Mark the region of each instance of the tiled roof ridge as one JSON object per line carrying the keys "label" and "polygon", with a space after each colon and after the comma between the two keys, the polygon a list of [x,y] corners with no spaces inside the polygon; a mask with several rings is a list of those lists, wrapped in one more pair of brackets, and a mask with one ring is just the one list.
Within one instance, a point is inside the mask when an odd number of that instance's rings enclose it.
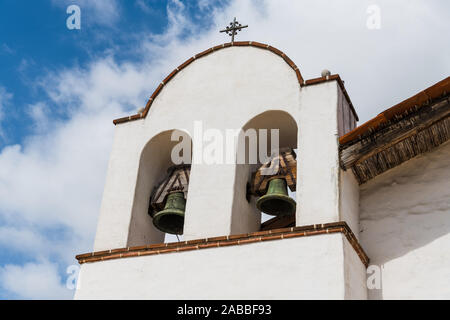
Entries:
{"label": "tiled roof ridge", "polygon": [[368,121],[342,136],[339,140],[340,145],[351,144],[381,128],[397,118],[401,117],[405,114],[416,111],[422,107],[427,105],[431,102],[444,96],[450,94],[450,76],[433,85],[409,98],[387,109]]}
{"label": "tiled roof ridge", "polygon": [[221,247],[246,244],[266,241],[286,239],[298,237],[310,236],[335,233],[343,233],[365,266],[368,267],[369,259],[356,238],[354,234],[345,221],[331,223],[275,229],[244,234],[224,236],[209,238],[192,240],[181,242],[165,243],[115,249],[100,251],[77,255],[76,258],[80,264],[131,257],[135,257],[158,254],[170,253],[203,249],[217,247]]}
{"label": "tiled roof ridge", "polygon": [[149,99],[143,111],[134,115],[133,115],[112,120],[115,125],[126,122],[145,118],[153,102],[166,84],[180,71],[197,59],[224,48],[235,46],[250,46],[268,50],[283,58],[288,65],[296,72],[297,77],[300,87],[317,84],[319,83],[336,80],[344,94],[357,120],[358,120],[358,116],[353,106],[349,96],[339,75],[337,74],[308,80],[304,80],[298,68],[292,60],[284,53],[278,49],[272,46],[254,41],[238,41],[236,42],[232,42],[226,43],[212,47],[197,54],[187,60],[171,72],[159,85],[155,90]]}

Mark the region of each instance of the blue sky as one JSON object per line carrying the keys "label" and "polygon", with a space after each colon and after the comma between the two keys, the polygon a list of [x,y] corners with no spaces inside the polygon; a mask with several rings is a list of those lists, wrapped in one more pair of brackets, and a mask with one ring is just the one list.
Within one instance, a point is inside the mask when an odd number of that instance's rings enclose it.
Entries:
{"label": "blue sky", "polygon": [[[19,115],[22,107],[34,100],[42,100],[46,93],[34,81],[41,79],[43,75],[76,65],[83,66],[94,59],[119,47],[114,53],[114,57],[117,62],[139,58],[131,48],[139,40],[139,36],[146,33],[160,34],[168,27],[167,5],[165,1],[148,0],[134,1],[98,1],[110,4],[97,6],[88,5],[89,1],[49,1],[4,0],[0,4],[0,11],[2,15],[0,22],[0,67],[2,71],[0,75],[0,82],[5,90],[13,94],[11,103]],[[31,133],[32,129],[29,125],[30,119],[22,116],[6,122],[2,126],[5,136],[0,145],[20,143],[24,137]],[[67,18],[66,9],[68,5],[78,3],[82,9],[82,29],[70,31],[65,27]],[[200,29],[208,26],[212,22],[195,14],[199,9],[197,1],[185,2],[185,10]],[[187,35],[190,31],[186,29],[180,37]]]}
{"label": "blue sky", "polygon": [[[286,52],[297,65],[306,79],[317,77],[324,68],[341,75],[362,123],[383,110],[448,76],[450,72],[450,44],[441,36],[450,33],[450,5],[447,0],[424,1],[416,0],[380,1],[352,0],[345,1],[231,0],[227,1],[85,0],[2,0],[0,4],[0,299],[70,299],[74,292],[66,287],[68,266],[76,265],[75,254],[91,251],[114,128],[112,119],[133,113],[145,104],[153,89],[171,70],[192,55],[214,45],[229,41],[225,35],[217,32],[236,16],[240,22],[250,25],[237,38],[268,43]],[[66,26],[66,7],[75,3],[81,8],[81,30],[69,30]],[[381,27],[375,30],[367,28],[368,6],[376,4],[380,10]]]}

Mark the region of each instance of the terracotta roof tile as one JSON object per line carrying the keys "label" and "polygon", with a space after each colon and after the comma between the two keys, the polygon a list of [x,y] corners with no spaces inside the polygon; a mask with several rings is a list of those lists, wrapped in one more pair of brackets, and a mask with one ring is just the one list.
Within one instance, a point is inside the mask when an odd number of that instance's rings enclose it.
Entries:
{"label": "terracotta roof tile", "polygon": [[76,258],[80,264],[96,262],[107,260],[136,257],[157,254],[174,253],[179,252],[238,245],[243,245],[260,242],[271,241],[301,237],[337,233],[341,233],[345,236],[360,258],[364,265],[368,266],[369,259],[349,227],[345,222],[337,222],[336,223],[322,224],[294,227],[283,228],[260,232],[262,231],[245,234],[199,239],[182,242],[165,243],[152,245],[115,249],[77,255]]}
{"label": "terracotta roof tile", "polygon": [[345,89],[343,83],[338,75],[334,75],[327,77],[318,78],[305,81],[302,76],[299,69],[289,57],[280,50],[267,44],[265,44],[253,41],[238,41],[233,43],[225,43],[221,45],[218,45],[203,51],[187,60],[170,73],[155,90],[148,101],[143,112],[138,114],[113,120],[114,125],[126,122],[146,118],[149,110],[153,102],[166,84],[179,72],[195,60],[221,49],[233,46],[250,46],[268,50],[282,57],[289,66],[295,71],[300,87],[307,85],[312,85],[324,82],[337,80],[345,95],[356,118],[358,121],[358,117],[355,110]]}

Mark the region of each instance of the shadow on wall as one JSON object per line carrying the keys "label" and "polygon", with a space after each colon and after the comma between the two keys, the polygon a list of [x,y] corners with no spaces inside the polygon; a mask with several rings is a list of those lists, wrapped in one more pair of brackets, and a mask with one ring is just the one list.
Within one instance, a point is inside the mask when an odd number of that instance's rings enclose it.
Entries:
{"label": "shadow on wall", "polygon": [[[432,289],[437,290],[437,286],[444,289],[445,284],[441,281],[450,281],[444,277],[450,267],[450,254],[448,249],[450,245],[450,141],[431,152],[410,160],[402,165],[383,174],[361,186],[360,203],[360,236],[362,245],[371,260],[371,264],[381,266],[382,280],[382,290],[369,290],[369,298],[373,299],[414,297],[418,294],[428,295],[419,288],[429,288],[431,295]],[[396,284],[404,289],[394,288]]]}
{"label": "shadow on wall", "polygon": [[[236,167],[232,211],[231,230],[231,234],[238,234],[259,231],[261,227],[262,218],[266,220],[275,216],[262,215],[256,207],[256,197],[252,196],[250,202],[247,202],[246,195],[246,189],[247,183],[251,183],[252,173],[256,171],[262,164],[257,156],[257,163],[251,164],[253,162],[250,153],[249,143],[252,143],[250,137],[246,135],[245,139],[239,139],[237,150],[240,152],[245,152],[245,164],[238,164]],[[254,129],[257,133],[261,129],[267,129],[267,151],[266,155],[269,156],[271,148],[276,146],[271,146],[271,129],[277,129],[279,134],[279,148],[288,148],[297,149],[297,124],[294,118],[287,112],[280,110],[270,110],[257,115],[247,122],[242,128],[243,134],[249,129]],[[259,155],[261,144],[260,138],[265,138],[258,134],[256,137],[256,154]]]}
{"label": "shadow on wall", "polygon": [[177,140],[172,142],[171,137],[173,132],[184,137],[190,137],[186,132],[177,130],[169,130],[160,133],[150,139],[143,149],[140,160],[139,168],[131,219],[129,228],[128,241],[127,247],[137,246],[164,242],[165,234],[154,227],[152,219],[148,213],[150,196],[153,189],[158,184],[166,177],[168,168],[174,165],[171,155],[173,148],[180,142]]}

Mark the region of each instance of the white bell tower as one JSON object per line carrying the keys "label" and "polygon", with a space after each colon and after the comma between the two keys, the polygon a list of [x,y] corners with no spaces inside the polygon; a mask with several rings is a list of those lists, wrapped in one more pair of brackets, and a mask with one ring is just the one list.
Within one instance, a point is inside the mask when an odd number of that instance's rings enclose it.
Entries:
{"label": "white bell tower", "polygon": [[[339,76],[324,73],[322,77],[305,81],[296,65],[281,51],[269,45],[251,41],[227,43],[210,48],[190,58],[174,70],[159,84],[142,113],[115,120],[115,132],[93,252],[76,256],[82,266],[75,299],[327,299],[366,299],[366,269],[368,259],[358,242],[359,232],[359,186],[351,171],[342,171],[339,161],[339,137],[355,127],[357,116]],[[223,163],[208,163],[202,158],[208,151],[204,142],[230,130],[242,130],[279,129],[279,147],[296,149],[295,190],[296,211],[290,218],[276,218],[261,225],[261,213],[254,207],[257,197],[248,195],[248,187],[258,166],[238,163],[236,153]],[[168,175],[167,169],[174,165],[171,155],[173,149],[179,142],[171,139],[174,132],[192,141],[192,162],[189,175],[181,184],[187,185],[182,242],[164,243],[164,232],[155,227],[149,212],[152,193]]]}

